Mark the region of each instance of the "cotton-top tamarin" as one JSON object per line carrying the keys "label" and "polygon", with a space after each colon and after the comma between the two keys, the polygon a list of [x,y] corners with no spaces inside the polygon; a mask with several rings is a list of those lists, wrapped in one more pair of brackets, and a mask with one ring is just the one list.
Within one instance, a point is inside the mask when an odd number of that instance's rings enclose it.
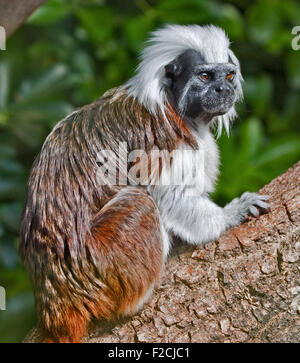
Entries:
{"label": "cotton-top tamarin", "polygon": [[[47,138],[33,166],[29,180],[21,230],[21,256],[33,282],[35,293],[39,328],[45,342],[79,342],[85,333],[89,322],[92,318],[111,320],[137,311],[147,299],[158,282],[170,247],[170,236],[175,235],[189,243],[200,245],[216,239],[229,227],[239,225],[249,213],[257,217],[260,208],[268,209],[267,197],[252,193],[245,193],[221,209],[208,196],[213,191],[218,172],[218,149],[211,130],[216,124],[220,133],[223,125],[228,132],[230,121],[236,116],[234,105],[242,96],[240,64],[229,47],[229,41],[223,30],[214,26],[189,26],[169,25],[153,33],[143,53],[136,75],[122,86],[109,90],[96,101],[77,110],[59,122]],[[149,158],[153,149],[173,154],[168,164],[163,159],[146,168],[150,173],[146,183],[118,183],[126,171],[118,157],[120,144],[126,147],[128,153],[135,150],[144,151]],[[116,156],[117,179],[115,183],[104,182],[105,173],[99,176],[99,170],[107,160],[98,161],[103,149]],[[159,183],[165,176],[180,174],[183,166],[186,171],[180,183]],[[177,150],[200,152],[201,156],[179,156]],[[136,166],[138,159],[126,165]]]}

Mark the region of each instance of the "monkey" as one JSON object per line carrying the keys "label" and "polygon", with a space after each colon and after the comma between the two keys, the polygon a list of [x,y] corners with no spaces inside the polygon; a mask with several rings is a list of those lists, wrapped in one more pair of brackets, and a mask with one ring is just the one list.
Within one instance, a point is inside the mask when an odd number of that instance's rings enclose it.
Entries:
{"label": "monkey", "polygon": [[[243,98],[240,63],[230,48],[229,39],[221,28],[211,25],[166,25],[152,33],[141,56],[141,61],[134,76],[121,86],[108,90],[97,100],[76,110],[59,122],[48,136],[33,164],[29,178],[21,226],[20,255],[33,283],[38,320],[38,326],[43,342],[80,342],[86,333],[91,319],[110,321],[136,313],[150,297],[153,290],[159,283],[174,235],[193,245],[201,245],[218,239],[225,230],[243,222],[248,215],[257,216],[268,208],[268,196],[247,192],[221,208],[210,199],[218,176],[219,154],[213,130],[217,128],[219,137],[224,127],[228,134],[232,120],[236,117],[235,104]],[[116,156],[120,142],[125,144],[129,151],[142,150],[149,156],[152,150],[165,150],[170,153],[177,150],[201,151],[202,158],[173,156],[169,165],[161,161],[150,170],[148,183],[106,183],[103,174],[96,174],[103,165],[96,157],[104,149]],[[167,174],[178,172],[183,165],[193,172],[193,182],[189,184],[190,172],[183,176],[183,183],[168,185],[158,182]],[[120,161],[117,165],[118,179],[122,175]]]}

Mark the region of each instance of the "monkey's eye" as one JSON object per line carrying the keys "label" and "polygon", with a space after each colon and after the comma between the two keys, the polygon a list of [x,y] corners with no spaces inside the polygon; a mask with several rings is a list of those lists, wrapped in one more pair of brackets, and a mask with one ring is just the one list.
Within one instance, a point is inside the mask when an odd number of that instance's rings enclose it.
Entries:
{"label": "monkey's eye", "polygon": [[204,72],[201,72],[199,75],[202,80],[208,80],[210,78],[208,73]]}
{"label": "monkey's eye", "polygon": [[236,72],[231,71],[233,72],[231,72],[226,75],[226,79],[231,81],[232,80],[233,80],[235,73]]}

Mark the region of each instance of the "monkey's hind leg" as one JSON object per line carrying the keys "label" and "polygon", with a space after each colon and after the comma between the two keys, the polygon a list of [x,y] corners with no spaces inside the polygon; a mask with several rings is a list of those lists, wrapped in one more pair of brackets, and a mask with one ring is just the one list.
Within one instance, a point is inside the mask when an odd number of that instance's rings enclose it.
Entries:
{"label": "monkey's hind leg", "polygon": [[38,313],[41,317],[41,325],[53,341],[66,342],[79,342],[86,331],[89,321],[93,318],[99,318],[107,321],[116,319],[121,316],[135,313],[150,295],[153,287],[158,281],[163,268],[167,245],[167,239],[160,223],[159,212],[152,198],[142,188],[127,187],[122,190],[111,200],[106,204],[94,219],[91,231],[91,235],[86,241],[84,257],[76,256],[77,261],[73,262],[74,258],[67,254],[67,261],[57,263],[60,277],[63,271],[63,278],[53,292],[53,285],[48,291],[48,297],[40,296]]}
{"label": "monkey's hind leg", "polygon": [[99,316],[105,318],[112,318],[134,313],[138,310],[149,295],[154,285],[158,281],[162,271],[168,242],[160,222],[158,209],[153,200],[146,191],[140,188],[129,187],[122,190],[108,203],[104,207],[96,217],[92,231],[94,240],[93,248],[97,255],[98,267],[100,271],[101,279],[105,284],[105,288],[101,289],[102,302]]}

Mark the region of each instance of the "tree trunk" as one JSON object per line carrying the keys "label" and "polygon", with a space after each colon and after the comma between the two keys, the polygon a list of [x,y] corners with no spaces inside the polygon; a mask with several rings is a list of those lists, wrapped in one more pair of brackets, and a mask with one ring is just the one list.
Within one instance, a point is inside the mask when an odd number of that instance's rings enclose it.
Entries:
{"label": "tree trunk", "polygon": [[[176,251],[168,262],[160,285],[149,302],[139,314],[110,326],[95,323],[84,341],[91,342],[248,342],[300,342],[300,268],[299,264],[300,242],[300,161],[296,165],[264,187],[260,192],[270,196],[271,208],[269,212],[257,218],[250,218],[243,224],[224,233],[219,240],[202,247],[192,247],[185,245],[177,245]],[[26,341],[39,341],[38,333],[34,329],[28,336]]]}
{"label": "tree trunk", "polygon": [[29,16],[33,11],[41,5],[47,1],[45,0],[0,0],[0,26],[4,27],[6,32],[7,37],[11,35]]}

